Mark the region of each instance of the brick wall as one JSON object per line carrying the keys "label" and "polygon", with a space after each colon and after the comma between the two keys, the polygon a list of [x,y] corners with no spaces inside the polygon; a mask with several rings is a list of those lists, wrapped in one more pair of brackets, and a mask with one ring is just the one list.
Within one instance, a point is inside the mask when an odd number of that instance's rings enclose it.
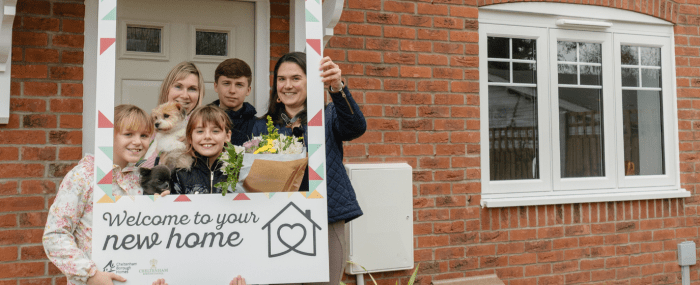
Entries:
{"label": "brick wall", "polygon": [[41,241],[47,211],[54,197],[61,179],[81,157],[82,127],[82,103],[84,6],[82,1],[27,1],[19,0],[17,6],[17,13],[14,23],[13,34],[10,112],[9,124],[0,126],[0,284],[52,284],[54,279],[59,284],[65,284],[65,278],[59,277],[59,271],[46,259]]}
{"label": "brick wall", "polygon": [[[697,4],[668,1],[578,1],[574,3],[600,5],[641,12],[676,23],[676,54],[682,186],[694,194],[690,199],[680,199],[488,209],[480,209],[480,164],[478,74],[478,5],[495,4],[491,1],[461,0],[407,1],[375,0],[347,0],[342,18],[326,51],[341,67],[348,83],[367,118],[369,129],[363,137],[345,146],[347,161],[406,161],[414,167],[415,261],[420,264],[419,284],[428,284],[433,280],[491,273],[496,273],[508,284],[678,284],[680,279],[676,258],[676,243],[687,239],[699,243],[697,226],[700,222],[695,168],[700,159],[696,130],[700,124],[696,122],[700,81],[700,18]],[[46,213],[63,175],[81,156],[83,1],[19,1],[13,39],[11,116],[9,125],[0,125],[0,285],[39,284],[65,284],[65,279],[44,256],[41,240]],[[277,58],[288,51],[289,3],[285,0],[271,0],[271,70]],[[407,283],[411,270],[373,275],[382,284]],[[697,283],[700,279],[698,268],[693,266],[690,277]],[[351,284],[355,278],[344,278]]]}

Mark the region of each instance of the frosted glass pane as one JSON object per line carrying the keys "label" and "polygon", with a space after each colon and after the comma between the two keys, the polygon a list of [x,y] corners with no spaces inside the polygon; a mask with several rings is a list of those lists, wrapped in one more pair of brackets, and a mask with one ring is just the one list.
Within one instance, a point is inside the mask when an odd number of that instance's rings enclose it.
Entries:
{"label": "frosted glass pane", "polygon": [[160,53],[161,51],[161,28],[128,27],[127,26],[126,45],[126,50],[129,51],[139,52]]}
{"label": "frosted glass pane", "polygon": [[228,56],[228,33],[196,31],[196,55],[224,56]]}
{"label": "frosted glass pane", "polygon": [[623,122],[625,169],[625,175],[660,175],[665,174],[664,137],[661,91],[651,91],[623,90]]}

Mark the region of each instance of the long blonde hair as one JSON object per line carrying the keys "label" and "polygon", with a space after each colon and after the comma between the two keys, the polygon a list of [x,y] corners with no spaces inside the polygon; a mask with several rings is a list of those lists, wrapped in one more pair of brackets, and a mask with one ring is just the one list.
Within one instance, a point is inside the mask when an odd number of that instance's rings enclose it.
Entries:
{"label": "long blonde hair", "polygon": [[198,99],[196,106],[201,106],[204,96],[204,83],[203,76],[199,69],[191,62],[184,61],[175,66],[169,73],[162,83],[161,85],[159,98],[158,101],[158,105],[168,102],[168,95],[170,87],[177,81],[185,78],[190,74],[196,75],[198,78],[198,90],[199,94]]}

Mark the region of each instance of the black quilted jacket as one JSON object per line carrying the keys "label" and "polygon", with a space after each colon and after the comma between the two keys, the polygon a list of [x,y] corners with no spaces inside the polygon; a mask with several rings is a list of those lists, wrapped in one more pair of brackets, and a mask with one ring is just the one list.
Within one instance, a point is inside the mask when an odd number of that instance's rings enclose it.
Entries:
{"label": "black quilted jacket", "polygon": [[219,182],[226,181],[227,177],[220,170],[222,163],[218,160],[215,161],[210,169],[207,163],[208,158],[196,153],[196,158],[190,170],[182,169],[176,169],[171,176],[173,187],[173,194],[201,194],[220,193],[222,192],[221,188],[213,186]]}
{"label": "black quilted jacket", "polygon": [[[252,133],[255,122],[257,118],[255,116],[257,111],[256,111],[255,107],[245,101],[239,111],[225,110],[231,121],[233,126],[231,139],[231,143],[235,145],[241,145],[246,142],[252,138]],[[219,106],[220,101],[216,100],[209,105]]]}
{"label": "black quilted jacket", "polygon": [[[329,224],[343,220],[348,222],[362,215],[362,211],[357,201],[355,193],[343,164],[343,151],[342,142],[359,138],[366,130],[366,121],[359,107],[352,97],[348,89],[344,86],[344,91],[347,96],[343,98],[342,93],[331,93],[333,103],[329,104],[325,109],[326,156],[328,219]],[[257,120],[253,132],[256,136],[262,134],[267,134],[266,120]],[[301,186],[300,191],[308,191],[308,173],[305,173],[305,182]],[[292,129],[280,126],[275,126],[284,134],[291,135]],[[307,137],[306,124],[303,124],[304,136]],[[307,114],[311,117],[316,114]]]}

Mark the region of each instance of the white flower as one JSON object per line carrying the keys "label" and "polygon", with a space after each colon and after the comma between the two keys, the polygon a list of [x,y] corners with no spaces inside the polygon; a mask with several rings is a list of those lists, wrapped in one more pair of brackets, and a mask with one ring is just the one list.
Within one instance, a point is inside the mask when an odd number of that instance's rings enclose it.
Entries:
{"label": "white flower", "polygon": [[234,149],[236,153],[241,154],[245,152],[245,147],[236,145],[234,145]]}

